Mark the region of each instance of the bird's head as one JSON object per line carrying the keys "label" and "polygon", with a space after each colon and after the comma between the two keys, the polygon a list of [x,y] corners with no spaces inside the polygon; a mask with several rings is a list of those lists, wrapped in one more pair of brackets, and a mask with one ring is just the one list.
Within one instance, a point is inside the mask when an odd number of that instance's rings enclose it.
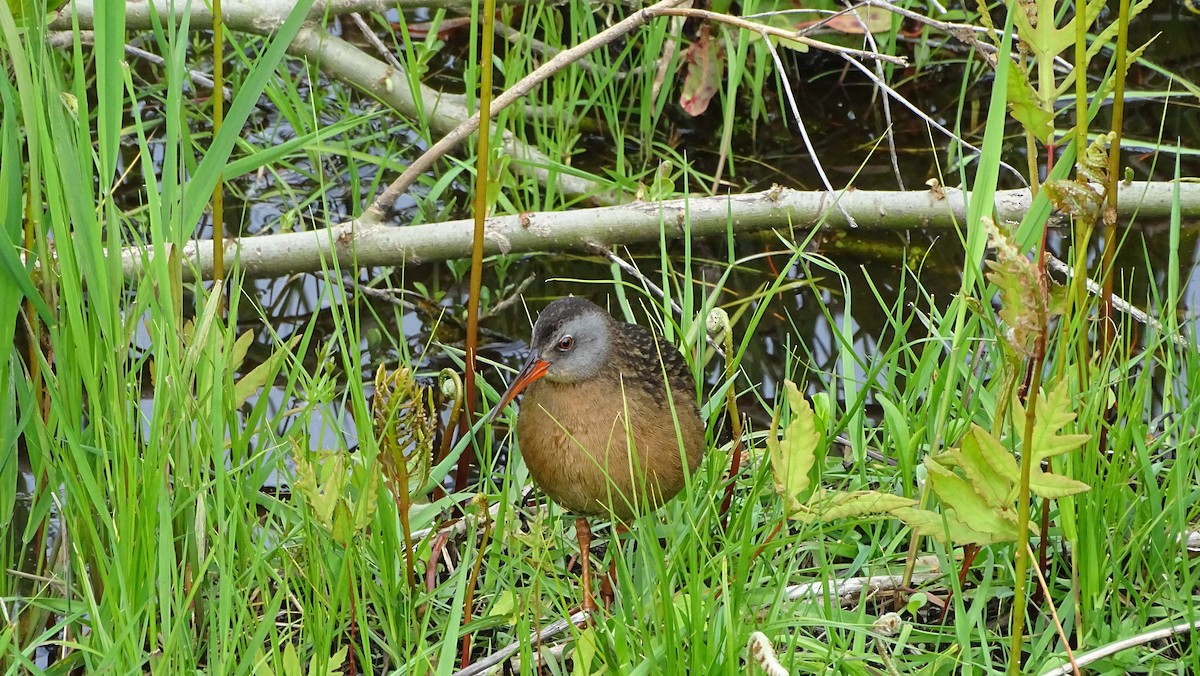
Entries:
{"label": "bird's head", "polygon": [[543,377],[554,382],[568,383],[584,381],[599,374],[612,348],[615,322],[609,314],[592,302],[578,297],[568,297],[554,301],[541,312],[533,328],[529,358],[492,413],[492,418],[530,384]]}

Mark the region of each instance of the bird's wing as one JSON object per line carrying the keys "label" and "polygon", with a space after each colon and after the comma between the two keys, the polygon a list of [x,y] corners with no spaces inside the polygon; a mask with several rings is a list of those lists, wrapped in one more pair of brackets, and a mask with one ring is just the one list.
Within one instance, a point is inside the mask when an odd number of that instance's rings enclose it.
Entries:
{"label": "bird's wing", "polygon": [[664,372],[674,394],[690,398],[695,388],[695,382],[685,359],[676,347],[644,327],[631,324],[626,324],[621,327],[622,338],[619,348],[625,351],[618,357],[623,363],[642,372],[643,377],[638,379],[657,392],[662,392],[663,376]]}

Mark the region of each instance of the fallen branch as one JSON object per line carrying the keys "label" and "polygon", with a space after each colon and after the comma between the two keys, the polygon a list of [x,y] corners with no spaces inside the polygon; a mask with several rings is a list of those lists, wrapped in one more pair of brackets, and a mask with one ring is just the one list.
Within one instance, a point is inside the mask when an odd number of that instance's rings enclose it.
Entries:
{"label": "fallen branch", "polygon": [[[847,227],[844,215],[833,209],[835,201],[861,225],[859,231],[922,228],[949,228],[966,222],[965,198],[961,191],[847,191],[839,195],[777,188],[758,193],[637,203],[564,212],[537,212],[488,219],[485,246],[486,254],[584,250],[594,247],[659,241],[660,233],[671,239],[750,233],[769,230],[804,231],[817,227],[835,229]],[[319,272],[335,255],[342,266],[398,265],[469,257],[474,226],[468,219],[438,223],[401,227],[344,222],[325,229],[227,240],[225,257],[250,277],[277,276],[299,272]],[[1136,211],[1141,218],[1164,218],[1170,213],[1174,184],[1133,182],[1121,188],[1119,216],[1128,217]],[[998,191],[994,203],[1000,221],[1018,221],[1031,204],[1028,190]],[[188,277],[209,278],[212,268],[212,240],[195,240],[184,246],[183,256],[192,266]],[[123,271],[127,278],[136,278],[153,255],[149,248],[131,247],[121,251]],[[1200,184],[1186,183],[1179,186],[1182,214],[1200,214]]]}

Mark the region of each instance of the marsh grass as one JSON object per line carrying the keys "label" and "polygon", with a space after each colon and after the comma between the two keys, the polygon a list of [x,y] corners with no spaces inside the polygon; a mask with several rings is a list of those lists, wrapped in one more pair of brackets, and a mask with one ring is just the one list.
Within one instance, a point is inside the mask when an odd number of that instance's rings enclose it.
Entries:
{"label": "marsh grass", "polygon": [[[203,673],[453,672],[468,634],[474,660],[516,640],[523,672],[540,663],[550,673],[744,673],[751,632],[764,632],[790,671],[802,673],[975,673],[1006,669],[1015,580],[1012,545],[985,546],[960,584],[963,549],[921,539],[916,550],[944,576],[918,594],[884,592],[849,603],[829,594],[788,600],[790,585],[903,573],[912,536],[897,519],[857,517],[816,524],[787,520],[765,453],[766,424],[747,416],[741,442],[746,454],[728,515],[718,513],[733,445],[723,399],[729,391],[786,420],[780,383],[724,378],[724,363],[705,342],[704,320],[718,306],[732,317],[734,367],[761,348],[764,316],[778,312],[790,330],[774,338],[785,376],[833,402],[826,459],[822,482],[836,490],[872,489],[921,498],[925,455],[955,442],[970,421],[1005,431],[995,412],[1005,393],[1004,335],[979,272],[986,242],[973,228],[963,233],[968,274],[959,290],[925,287],[917,264],[890,281],[866,277],[888,330],[869,340],[858,331],[847,272],[787,233],[771,244],[779,274],[741,297],[726,293],[728,280],[744,264],[730,232],[724,261],[699,260],[687,239],[679,256],[664,241],[643,267],[665,299],[617,267],[599,286],[618,318],[650,318],[690,359],[709,426],[710,453],[681,496],[619,538],[600,524],[594,569],[615,568],[617,601],[613,608],[540,653],[525,639],[579,603],[568,517],[542,500],[525,504],[531,479],[500,428],[475,437],[485,471],[468,493],[420,495],[410,514],[410,531],[432,531],[416,540],[417,586],[405,583],[405,535],[392,488],[381,480],[370,400],[374,355],[365,351],[370,326],[403,324],[403,311],[356,301],[357,274],[331,263],[313,294],[312,320],[275,328],[253,282],[234,276],[219,284],[188,282],[180,250],[204,211],[218,168],[230,179],[261,169],[290,204],[284,222],[299,228],[375,192],[429,128],[421,119],[400,135],[373,104],[336,88],[324,99],[311,96],[326,85],[314,69],[280,65],[293,22],[267,42],[231,36],[244,69],[231,69],[234,99],[222,134],[212,139],[184,78],[193,39],[187,26],[162,26],[148,35],[168,61],[152,81],[124,66],[120,3],[102,3],[94,47],[52,52],[37,25],[22,26],[0,5],[1,54],[11,76],[0,84],[0,176],[6,244],[0,296],[0,335],[15,337],[0,370],[0,522],[15,524],[0,531],[0,666],[8,673],[130,672]],[[1187,279],[1177,252],[1162,284],[1142,300],[1166,322],[1161,334],[1118,315],[1119,344],[1098,362],[1081,362],[1075,346],[1098,330],[1087,311],[1062,319],[1050,331],[1045,371],[1070,383],[1077,430],[1093,436],[1081,453],[1055,460],[1054,470],[1089,484],[1090,491],[1050,504],[1046,574],[1051,602],[1076,648],[1102,645],[1158,625],[1195,619],[1196,568],[1182,540],[1196,521],[1198,349],[1169,339],[1188,325],[1176,315]],[[690,191],[712,180],[660,139],[670,92],[653,92],[653,58],[665,48],[666,21],[618,49],[593,55],[594,69],[567,69],[527,107],[506,111],[500,122],[571,170],[581,119],[596,119],[613,138],[612,184],[633,191],[670,158],[672,185]],[[720,104],[726,129],[741,116],[739,87],[775,87],[759,47],[740,36],[727,43],[735,69]],[[1189,639],[1120,653],[1097,666],[1106,672],[1195,671],[1200,660]],[[554,40],[597,32],[605,16],[537,7],[524,13],[522,30]],[[499,170],[498,211],[565,208],[574,201]],[[1064,646],[1044,612],[1031,615],[1025,659],[1030,672],[1063,660]],[[420,186],[428,216],[468,185],[471,163],[463,156]],[[398,56],[417,74],[432,57],[433,41],[415,42],[401,22],[394,33]],[[141,277],[126,281],[111,251],[137,241],[155,252]],[[991,111],[978,168],[996,167],[1004,128],[1003,98]],[[833,331],[821,346],[788,309],[793,303],[815,304]],[[384,351],[428,379],[408,340],[388,333]],[[532,66],[529,50],[511,49],[500,64],[509,83]],[[476,525],[443,539],[437,530],[456,504]],[[110,190],[117,180],[139,185],[140,205],[120,208]],[[480,386],[493,402],[506,373],[489,364]],[[998,178],[983,170],[971,175],[980,206]],[[461,350],[430,338],[419,347],[461,363]],[[903,620],[894,634],[873,628],[891,610]],[[299,488],[299,466],[313,467],[316,491]],[[1183,239],[1184,214],[1171,220],[1172,252]],[[296,193],[288,174],[305,175],[314,191]],[[1028,243],[1037,232],[1036,213],[1017,232]],[[19,507],[7,486],[34,484]],[[631,64],[642,67],[642,77],[616,77]],[[259,129],[254,105],[272,110]],[[1159,280],[1148,256],[1142,275]]]}

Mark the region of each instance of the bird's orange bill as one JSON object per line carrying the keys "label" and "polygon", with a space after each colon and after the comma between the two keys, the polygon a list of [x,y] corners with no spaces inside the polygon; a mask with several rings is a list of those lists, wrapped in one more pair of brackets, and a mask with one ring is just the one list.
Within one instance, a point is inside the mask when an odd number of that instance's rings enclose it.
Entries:
{"label": "bird's orange bill", "polygon": [[529,358],[516,378],[501,398],[499,402],[491,411],[488,416],[488,422],[493,421],[506,406],[522,391],[533,382],[544,376],[550,364],[533,354]]}

